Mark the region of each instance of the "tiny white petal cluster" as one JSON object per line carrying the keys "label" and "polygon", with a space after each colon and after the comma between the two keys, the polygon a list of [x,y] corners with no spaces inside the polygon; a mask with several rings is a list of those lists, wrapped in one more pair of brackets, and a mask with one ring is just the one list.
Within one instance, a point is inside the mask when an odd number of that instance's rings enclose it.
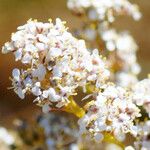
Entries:
{"label": "tiny white petal cluster", "polygon": [[[141,16],[137,6],[131,3],[127,0],[68,0],[68,8],[78,15],[83,15],[86,19],[81,30],[77,30],[77,36],[86,40],[91,48],[96,46],[105,49],[101,52],[107,56],[106,62],[99,54],[98,49],[91,50],[86,47],[84,40],[79,40],[74,37],[68,32],[64,22],[57,18],[54,24],[50,19],[48,23],[37,22],[36,20],[30,20],[24,25],[17,28],[17,32],[12,34],[10,42],[5,43],[2,49],[3,54],[13,52],[16,61],[20,61],[24,65],[23,69],[14,68],[12,72],[12,87],[15,92],[21,99],[25,98],[26,94],[32,94],[36,97],[34,101],[38,103],[44,113],[47,113],[51,110],[60,110],[74,114],[79,118],[78,122],[79,126],[79,133],[76,127],[72,128],[72,122],[61,116],[57,117],[47,114],[39,120],[40,127],[44,129],[46,143],[49,149],[55,149],[55,147],[62,145],[66,146],[65,140],[66,136],[71,139],[77,140],[67,144],[73,150],[78,150],[80,146],[84,146],[84,142],[88,143],[85,147],[92,148],[91,143],[96,141],[98,142],[102,141],[113,142],[121,146],[125,138],[126,134],[130,133],[136,140],[134,147],[130,146],[125,147],[125,150],[132,150],[137,149],[146,150],[150,150],[150,121],[140,122],[148,114],[150,118],[150,78],[138,81],[137,75],[140,73],[140,67],[137,61],[136,54],[138,47],[131,35],[127,32],[119,32],[113,28],[112,24],[118,15],[127,15],[132,16],[135,20],[139,20]],[[5,128],[0,128],[0,140],[9,145],[13,144],[14,140]],[[84,95],[77,104],[76,99],[80,91]],[[107,149],[118,149],[112,145]],[[85,134],[83,139],[81,135],[78,139],[78,134]],[[114,81],[115,84],[107,81]],[[136,118],[139,118],[139,122],[137,122]],[[91,141],[91,136],[95,139]],[[110,73],[107,67],[112,71]],[[61,136],[59,134],[63,132]],[[54,138],[58,140],[56,142]]]}
{"label": "tiny white petal cluster", "polygon": [[149,150],[150,148],[150,137],[149,139],[150,135],[150,120],[149,120],[145,122],[141,122],[141,123],[137,125],[138,130],[138,134],[136,138],[137,139],[134,143],[135,148],[138,150],[138,149],[143,150]]}
{"label": "tiny white petal cluster", "polygon": [[141,81],[140,81],[136,84],[134,85],[132,89],[133,91],[133,101],[139,106],[143,106],[149,115],[150,117],[150,79],[148,78],[149,79],[145,79]]}
{"label": "tiny white petal cluster", "polygon": [[3,49],[3,53],[13,52],[17,61],[19,60],[28,67],[26,70],[22,70],[14,69],[12,74],[13,78],[12,80],[14,89],[20,98],[24,99],[26,93],[31,93],[37,97],[36,99],[43,107],[43,112],[49,112],[49,105],[56,104],[56,107],[61,107],[69,102],[69,97],[76,94],[76,90],[79,86],[85,88],[88,83],[95,84],[98,88],[109,76],[109,72],[106,68],[105,63],[99,55],[98,50],[93,50],[92,53],[88,51],[83,40],[78,40],[69,33],[60,19],[56,19],[56,24],[54,24],[50,21],[49,23],[45,23],[29,20],[24,26],[18,27],[18,31],[12,34],[11,42],[6,43]]}
{"label": "tiny white petal cluster", "polygon": [[138,9],[137,5],[132,4],[127,0],[68,0],[68,2],[67,4],[69,9],[70,9],[74,12],[78,14],[82,14],[87,13],[89,18],[92,20],[96,20],[100,21],[109,20],[107,21],[112,22],[115,20],[115,16],[125,14],[127,14],[131,16],[136,20],[140,19],[141,15]]}
{"label": "tiny white petal cluster", "polygon": [[111,84],[107,85],[105,85],[101,90],[96,97],[94,102],[91,105],[88,110],[88,111],[84,117],[79,120],[80,130],[81,133],[85,133],[88,132],[92,133],[97,141],[99,141],[103,140],[105,132],[113,134],[116,138],[120,141],[124,140],[125,136],[126,133],[130,133],[134,135],[135,137],[136,133],[135,127],[133,122],[136,117],[140,117],[139,109],[136,106],[132,101],[132,100],[127,91],[120,87],[115,86]]}

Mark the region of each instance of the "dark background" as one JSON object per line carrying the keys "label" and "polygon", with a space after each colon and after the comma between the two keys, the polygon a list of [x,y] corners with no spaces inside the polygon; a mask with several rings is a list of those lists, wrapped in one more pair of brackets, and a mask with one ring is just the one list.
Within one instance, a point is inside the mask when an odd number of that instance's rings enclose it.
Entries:
{"label": "dark background", "polygon": [[[55,19],[57,16],[63,20],[67,21],[67,25],[71,30],[76,27],[80,27],[80,19],[72,15],[66,7],[66,0],[0,0],[0,48],[6,42],[10,40],[11,33],[16,31],[16,28],[20,25],[25,24],[27,20],[31,18],[46,22],[50,18]],[[13,68],[21,65],[16,63],[12,54],[4,55],[0,53],[0,124],[4,124],[8,126],[12,125],[9,122],[15,117],[19,117],[30,118],[36,111],[40,111],[40,109],[32,103],[32,97],[28,97],[24,100],[20,100],[14,93],[12,90],[7,90],[7,87],[11,87],[11,82],[8,77],[11,76],[11,72]],[[129,30],[135,39],[139,46],[138,57],[138,61],[142,67],[142,72],[140,75],[140,79],[145,78],[150,71],[150,0],[134,0],[132,1],[138,4],[143,15],[142,19],[137,22],[133,21],[132,18],[123,16],[117,19],[115,26],[120,30]]]}

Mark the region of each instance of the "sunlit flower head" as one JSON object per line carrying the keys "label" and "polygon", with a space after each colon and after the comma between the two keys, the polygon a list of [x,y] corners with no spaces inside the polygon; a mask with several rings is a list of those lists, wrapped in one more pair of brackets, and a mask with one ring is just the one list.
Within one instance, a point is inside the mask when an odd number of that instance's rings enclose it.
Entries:
{"label": "sunlit flower head", "polygon": [[79,120],[80,132],[83,133],[90,132],[98,142],[105,138],[105,133],[109,133],[113,135],[114,135],[114,137],[120,141],[124,140],[125,136],[126,133],[130,133],[134,135],[136,135],[137,134],[133,121],[135,118],[140,116],[139,110],[133,102],[127,91],[120,87],[118,87],[112,84],[107,84],[109,85],[105,85],[97,95],[97,96],[92,98],[96,100],[94,100],[89,107],[87,112],[84,117]]}
{"label": "sunlit flower head", "polygon": [[96,49],[92,51],[92,53],[88,51],[83,40],[78,40],[71,35],[67,30],[64,24],[66,24],[59,19],[56,19],[56,23],[54,24],[50,21],[49,23],[45,23],[29,20],[25,25],[18,27],[18,31],[12,34],[11,42],[7,42],[4,46],[2,50],[3,53],[13,52],[15,56],[16,61],[20,60],[27,68],[19,70],[20,69],[15,68],[12,73],[12,83],[15,91],[21,99],[25,98],[25,93],[31,93],[37,97],[35,101],[38,101],[39,105],[42,105],[45,112],[49,110],[49,105],[54,105],[57,107],[61,107],[69,102],[69,97],[75,95],[76,95],[76,89],[82,86],[85,92],[86,85],[91,83],[98,87],[102,85],[109,76],[109,72],[106,68],[105,62]]}

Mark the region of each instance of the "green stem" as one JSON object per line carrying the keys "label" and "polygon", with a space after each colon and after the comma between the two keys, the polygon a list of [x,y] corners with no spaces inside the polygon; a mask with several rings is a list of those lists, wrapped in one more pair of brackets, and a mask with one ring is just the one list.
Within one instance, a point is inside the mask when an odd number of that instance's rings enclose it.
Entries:
{"label": "green stem", "polygon": [[[82,108],[78,105],[77,104],[71,96],[70,100],[70,104],[69,102],[63,109],[63,111],[74,114],[76,116],[79,118],[82,118],[85,114],[85,112],[83,108]],[[104,137],[103,141],[108,143],[112,143],[117,145],[123,149],[124,150],[125,147],[123,143],[117,140],[111,133],[105,132],[103,133]]]}
{"label": "green stem", "polygon": [[122,142],[118,141],[112,134],[105,132],[104,135],[104,137],[103,141],[108,143],[112,143],[117,145],[123,149],[121,150],[124,150],[125,146]]}
{"label": "green stem", "polygon": [[62,109],[66,112],[71,113],[78,117],[78,118],[82,118],[84,116],[85,112],[81,107],[77,105],[77,103],[73,100],[72,96],[70,99],[70,103],[69,103]]}

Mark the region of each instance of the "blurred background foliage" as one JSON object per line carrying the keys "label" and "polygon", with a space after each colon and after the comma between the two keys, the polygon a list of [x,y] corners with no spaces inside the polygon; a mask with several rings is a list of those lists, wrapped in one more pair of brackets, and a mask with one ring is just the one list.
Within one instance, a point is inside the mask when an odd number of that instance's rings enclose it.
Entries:
{"label": "blurred background foliage", "polygon": [[[0,0],[0,48],[6,42],[10,40],[11,33],[15,32],[17,27],[26,23],[27,20],[31,18],[46,22],[50,18],[54,19],[57,17],[67,21],[67,25],[71,31],[75,28],[80,27],[81,23],[80,19],[72,15],[66,6],[66,0]],[[40,111],[40,109],[32,103],[31,97],[27,97],[25,100],[21,100],[15,95],[13,91],[6,90],[8,89],[6,88],[12,86],[8,76],[11,76],[11,70],[16,67],[21,66],[14,61],[14,57],[10,54],[8,55],[4,55],[0,53],[0,124],[5,124],[6,126],[10,126],[9,122],[15,117],[31,118],[32,114],[36,111]],[[142,19],[138,22],[134,22],[131,18],[127,17],[122,17],[118,18],[114,25],[119,30],[129,30],[135,39],[139,46],[138,57],[138,61],[142,67],[142,71],[140,75],[140,79],[146,77],[150,70],[150,0],[133,0],[131,1],[138,4],[143,15]]]}

